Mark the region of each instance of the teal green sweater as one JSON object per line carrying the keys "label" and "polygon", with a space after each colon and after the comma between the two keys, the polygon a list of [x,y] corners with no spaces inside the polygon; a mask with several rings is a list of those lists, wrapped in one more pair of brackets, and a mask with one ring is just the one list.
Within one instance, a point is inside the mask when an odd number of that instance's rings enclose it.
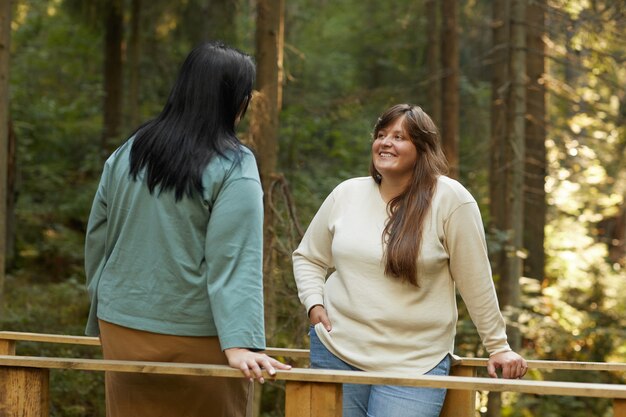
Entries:
{"label": "teal green sweater", "polygon": [[222,349],[241,347],[256,349],[265,349],[262,272],[262,237],[263,217],[262,190],[255,160],[250,151],[242,147],[240,161],[236,162],[234,155],[228,158],[215,155],[203,173],[203,196],[186,197],[176,203],[173,192],[150,193],[144,180],[133,181],[129,175],[129,157],[133,140],[129,140],[107,160],[89,217],[85,248],[85,264],[88,290],[91,303],[86,335],[99,335],[98,319],[130,328],[164,334],[196,336],[219,336]]}

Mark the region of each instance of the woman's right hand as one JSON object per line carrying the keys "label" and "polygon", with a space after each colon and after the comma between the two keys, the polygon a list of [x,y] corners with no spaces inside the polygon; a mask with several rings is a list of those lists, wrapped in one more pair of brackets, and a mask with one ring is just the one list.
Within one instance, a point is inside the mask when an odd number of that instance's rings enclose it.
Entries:
{"label": "woman's right hand", "polygon": [[323,305],[316,305],[309,310],[309,316],[311,325],[315,325],[321,322],[326,330],[329,332],[332,330],[332,326],[325,309]]}
{"label": "woman's right hand", "polygon": [[234,368],[241,370],[245,377],[251,380],[256,379],[262,384],[264,383],[262,369],[265,369],[273,377],[276,373],[276,369],[283,370],[291,370],[291,365],[285,364],[263,353],[254,352],[244,348],[229,348],[224,350],[224,354],[226,355],[229,365]]}

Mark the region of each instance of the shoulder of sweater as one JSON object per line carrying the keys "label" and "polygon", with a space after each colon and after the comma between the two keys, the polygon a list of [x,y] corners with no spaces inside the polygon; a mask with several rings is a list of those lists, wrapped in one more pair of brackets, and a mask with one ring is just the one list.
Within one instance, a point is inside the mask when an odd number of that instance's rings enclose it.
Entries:
{"label": "shoulder of sweater", "polygon": [[241,145],[238,149],[229,150],[225,155],[215,155],[204,169],[202,180],[204,190],[203,193],[205,201],[214,201],[220,191],[226,184],[241,180],[250,180],[258,183],[258,187],[261,187],[260,178],[255,158],[251,150]]}
{"label": "shoulder of sweater", "polygon": [[214,181],[222,182],[228,180],[247,179],[251,179],[256,181],[260,181],[258,170],[255,157],[251,150],[241,145],[236,149],[227,150],[223,155],[215,155],[205,168],[204,175],[205,180],[210,178]]}
{"label": "shoulder of sweater", "polygon": [[332,192],[335,196],[339,196],[352,193],[370,189],[372,186],[373,179],[370,177],[354,177],[346,180],[337,185]]}
{"label": "shoulder of sweater", "polygon": [[467,203],[475,203],[476,201],[470,192],[458,181],[449,177],[443,175],[438,177],[437,186],[435,197],[439,200],[444,201],[448,201],[454,204],[455,203],[459,205]]}
{"label": "shoulder of sweater", "polygon": [[256,165],[256,159],[254,154],[252,150],[249,148],[243,145],[239,145],[239,151],[241,154],[242,160],[246,160]]}
{"label": "shoulder of sweater", "polygon": [[239,158],[235,160],[235,168],[239,168],[240,172],[238,173],[239,177],[252,179],[260,181],[258,168],[255,155],[250,149],[240,144],[239,149],[240,153]]}
{"label": "shoulder of sweater", "polygon": [[134,135],[116,149],[107,159],[105,163],[105,167],[106,165],[110,166],[121,160],[126,159],[127,162],[130,162],[130,153],[134,137]]}
{"label": "shoulder of sweater", "polygon": [[460,208],[467,205],[473,205],[477,208],[477,202],[468,190],[458,181],[445,176],[440,176],[437,183],[437,187],[432,204],[434,209],[442,219],[447,219]]}
{"label": "shoulder of sweater", "polygon": [[133,136],[117,148],[105,161],[101,175],[101,182],[107,182],[116,177],[127,175],[130,168],[130,153],[134,136]]}

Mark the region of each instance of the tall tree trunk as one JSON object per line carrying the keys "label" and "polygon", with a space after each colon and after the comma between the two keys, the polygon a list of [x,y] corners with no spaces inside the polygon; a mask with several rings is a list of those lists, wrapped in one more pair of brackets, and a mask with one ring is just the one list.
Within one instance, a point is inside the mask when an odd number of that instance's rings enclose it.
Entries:
{"label": "tall tree trunk", "polygon": [[[498,295],[501,304],[503,298],[501,292],[502,286],[500,285],[506,258],[504,250],[499,248],[505,244],[502,236],[505,230],[505,183],[504,179],[505,167],[505,162],[504,158],[507,127],[507,100],[509,85],[509,47],[510,25],[509,18],[510,0],[494,0],[492,7],[492,42],[491,65],[492,84],[491,89],[491,144],[489,178],[490,202],[490,211],[491,221],[489,227],[497,238],[497,247],[492,252],[493,275],[497,282]],[[499,417],[501,413],[501,394],[497,392],[489,392],[487,417]]]}
{"label": "tall tree trunk", "polygon": [[[523,271],[523,262],[522,255],[523,251],[524,199],[525,143],[526,89],[527,82],[526,67],[526,26],[525,21],[518,18],[526,16],[527,0],[511,0],[511,53],[510,57],[511,85],[509,92],[509,118],[505,156],[506,160],[506,229],[509,233],[509,238],[507,242],[507,261],[503,273],[501,284],[503,290],[501,303],[505,309],[510,307],[509,321],[516,324],[520,305],[520,292],[519,281]],[[519,350],[521,342],[521,337],[518,326],[510,326],[508,330],[509,343],[514,350]]]}
{"label": "tall tree trunk", "polygon": [[[611,219],[606,219],[613,223],[611,230],[605,237],[609,245],[609,259],[612,263],[621,265],[622,268],[626,267],[626,189],[622,194],[622,203],[618,206],[619,210],[617,215]],[[616,126],[626,126],[626,95],[622,95],[619,102],[619,109],[617,112],[618,116],[616,122]],[[622,142],[621,146],[618,146],[616,154],[623,156],[618,161],[618,165],[622,167],[626,165],[626,142]]]}
{"label": "tall tree trunk", "polygon": [[546,89],[544,84],[545,68],[545,45],[543,39],[545,32],[545,10],[547,5],[545,0],[534,0],[529,2],[527,10],[527,71],[528,75],[527,102],[526,141],[524,224],[524,246],[527,250],[528,256],[524,263],[524,275],[541,280],[544,276],[545,255],[544,246],[544,232],[546,220],[546,195],[545,190],[546,162]]}
{"label": "tall tree trunk", "polygon": [[220,40],[231,46],[237,46],[238,42],[238,37],[236,21],[236,15],[239,4],[239,0],[190,0],[187,4],[184,14],[184,18],[186,25],[184,31],[185,35],[193,45],[209,40]]}
{"label": "tall tree trunk", "polygon": [[609,259],[612,263],[621,265],[622,268],[626,266],[626,190],[622,195],[622,203],[618,208],[619,210],[617,215],[609,220],[613,225],[611,232],[607,236],[609,244]]}
{"label": "tall tree trunk", "polygon": [[208,34],[210,39],[219,39],[230,45],[237,45],[238,39],[236,21],[236,13],[238,6],[238,0],[209,0],[209,6],[207,10],[208,26],[209,31]]}
{"label": "tall tree trunk", "polygon": [[0,2],[0,120],[0,316],[2,316],[4,309],[4,292],[6,267],[7,237],[7,184],[8,158],[7,158],[9,139],[9,73],[11,20],[12,2],[8,0]]}
{"label": "tall tree trunk", "polygon": [[15,246],[16,221],[15,212],[15,206],[17,194],[17,171],[16,148],[16,136],[12,121],[9,119],[8,130],[7,170],[7,185],[6,222],[6,245],[5,270],[11,270],[14,265],[16,255]]}
{"label": "tall tree trunk", "polygon": [[129,78],[128,99],[129,121],[130,126],[134,128],[138,126],[140,122],[140,110],[139,112],[140,101],[139,97],[140,91],[140,67],[141,45],[140,34],[142,5],[141,0],[132,0],[131,11],[131,20],[129,48]]}
{"label": "tall tree trunk", "polygon": [[123,13],[121,0],[110,0],[105,2],[106,7],[105,14],[104,85],[104,124],[102,142],[102,150],[106,156],[116,147],[120,140],[119,136],[121,127],[123,78],[122,55],[123,29]]}
{"label": "tall tree trunk", "polygon": [[436,0],[427,0],[425,4],[427,20],[427,51],[428,81],[429,79],[427,100],[425,100],[425,108],[435,122],[437,126],[441,126],[442,121],[441,114],[441,81],[440,58],[440,43],[437,7]]}
{"label": "tall tree trunk", "polygon": [[[275,232],[274,228],[275,220],[271,202],[272,196],[272,185],[277,175],[279,113],[282,101],[282,66],[284,39],[284,0],[257,0],[256,34],[257,92],[252,102],[250,133],[251,145],[255,147],[264,194],[264,250],[263,263],[266,337],[268,343],[274,344],[276,331],[277,313],[276,283],[278,276],[276,269]],[[260,414],[262,386],[257,384],[254,411],[256,417]]]}
{"label": "tall tree trunk", "polygon": [[441,88],[442,99],[441,116],[445,115],[441,121],[442,144],[450,165],[450,176],[457,179],[459,172],[459,158],[458,154],[459,132],[459,44],[457,17],[458,13],[458,4],[456,0],[441,0],[442,33],[441,40],[441,68],[443,72]]}
{"label": "tall tree trunk", "polygon": [[[378,59],[374,58],[380,54],[375,44],[368,42],[362,42],[358,51],[358,55],[360,58],[360,63],[358,64],[360,68],[361,79],[359,80],[365,88],[374,90],[380,87],[383,81],[384,71]],[[376,16],[378,10],[380,10],[380,3],[376,1],[367,0],[362,3],[363,5],[364,11],[367,16]]]}
{"label": "tall tree trunk", "polygon": [[[492,24],[493,32],[491,62],[492,83],[491,88],[491,143],[489,180],[490,200],[491,229],[499,236],[505,231],[504,219],[505,215],[505,183],[504,179],[505,169],[504,153],[507,128],[507,98],[510,85],[509,78],[509,45],[510,27],[508,18],[510,5],[510,0],[494,0],[492,8]],[[502,274],[503,259],[499,256],[504,251],[498,251],[492,262],[496,279],[500,278]],[[500,238],[498,243],[503,243]]]}
{"label": "tall tree trunk", "polygon": [[275,333],[276,325],[274,292],[274,268],[275,260],[273,223],[274,219],[270,204],[271,200],[271,185],[276,174],[278,151],[278,136],[279,116],[282,91],[281,78],[283,39],[284,0],[257,0],[257,11],[256,50],[257,74],[257,85],[258,95],[253,99],[254,106],[252,126],[252,140],[258,156],[259,167],[265,198],[264,251],[265,307],[266,330],[268,341],[272,341]]}

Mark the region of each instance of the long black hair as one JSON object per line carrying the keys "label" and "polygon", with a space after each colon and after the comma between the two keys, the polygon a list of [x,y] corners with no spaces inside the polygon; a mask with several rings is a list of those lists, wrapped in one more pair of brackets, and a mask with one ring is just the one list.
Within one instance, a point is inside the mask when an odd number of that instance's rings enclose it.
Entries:
{"label": "long black hair", "polygon": [[251,57],[220,42],[207,42],[198,46],[191,51],[183,63],[166,103],[160,114],[137,130],[130,154],[130,174],[134,181],[145,166],[145,180],[152,194],[159,185],[159,192],[173,189],[177,202],[185,195],[191,196],[203,190],[202,174],[209,161],[216,155],[224,155],[230,149],[237,151],[240,147],[235,131],[236,123],[245,113],[250,100],[255,79],[255,66]]}

